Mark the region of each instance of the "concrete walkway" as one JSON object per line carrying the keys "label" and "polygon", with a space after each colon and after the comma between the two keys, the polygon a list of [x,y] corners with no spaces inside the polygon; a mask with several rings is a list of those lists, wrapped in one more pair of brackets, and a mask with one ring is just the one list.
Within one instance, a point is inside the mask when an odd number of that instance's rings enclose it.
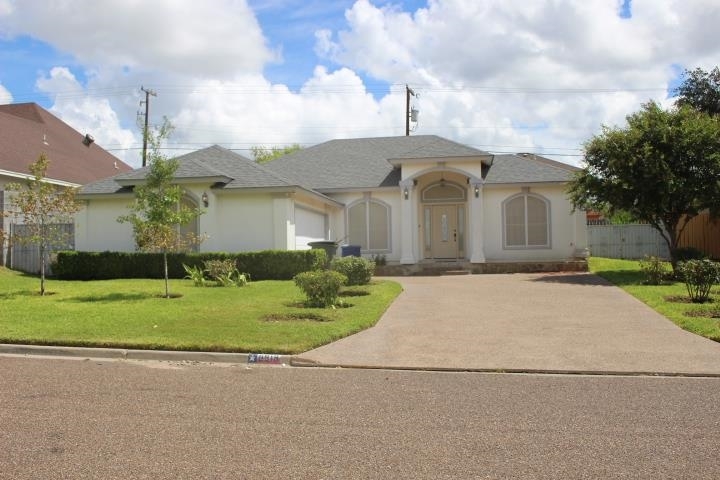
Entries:
{"label": "concrete walkway", "polygon": [[682,330],[671,322],[628,294],[594,274],[523,274],[393,278],[403,285],[404,291],[391,306],[375,327],[301,355],[300,359],[327,365],[443,369],[486,369],[534,371],[656,373],[661,374],[720,375],[720,344]]}

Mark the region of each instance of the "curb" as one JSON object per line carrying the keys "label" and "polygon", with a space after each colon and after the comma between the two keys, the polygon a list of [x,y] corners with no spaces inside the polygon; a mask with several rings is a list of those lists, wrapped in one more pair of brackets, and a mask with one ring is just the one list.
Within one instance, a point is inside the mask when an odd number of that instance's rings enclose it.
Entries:
{"label": "curb", "polygon": [[693,378],[720,378],[720,373],[650,371],[620,371],[553,369],[507,368],[466,368],[458,367],[386,366],[355,364],[327,364],[304,358],[292,357],[289,364],[294,367],[319,368],[333,368],[375,370],[408,371],[443,372],[466,373],[524,374],[533,375],[564,375],[587,376],[625,376],[648,377],[670,377]]}
{"label": "curb", "polygon": [[0,344],[0,354],[47,356],[128,360],[181,361],[216,363],[241,363],[265,365],[290,365],[294,357],[286,355],[279,355],[244,353],[181,351],[148,350],[132,349],[104,348],[52,346]]}
{"label": "curb", "polygon": [[386,366],[355,364],[328,364],[297,356],[269,354],[215,352],[177,351],[55,346],[22,345],[16,344],[0,344],[0,354],[32,356],[47,356],[92,359],[105,359],[128,360],[248,364],[252,365],[287,366],[304,368],[346,369],[442,372],[547,375],[608,376],[667,377],[700,378],[720,378],[720,373],[628,371],[577,370],[551,369],[497,368],[424,367],[420,366],[405,367],[401,366]]}

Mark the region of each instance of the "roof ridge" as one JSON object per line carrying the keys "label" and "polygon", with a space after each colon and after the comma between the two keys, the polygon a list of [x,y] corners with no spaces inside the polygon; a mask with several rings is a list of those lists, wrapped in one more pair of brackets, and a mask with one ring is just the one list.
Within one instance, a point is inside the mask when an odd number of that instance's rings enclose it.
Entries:
{"label": "roof ridge", "polygon": [[0,105],[0,112],[9,115],[20,118],[37,123],[46,124],[45,120],[42,115],[39,105],[33,102],[29,102],[25,103],[9,104]]}

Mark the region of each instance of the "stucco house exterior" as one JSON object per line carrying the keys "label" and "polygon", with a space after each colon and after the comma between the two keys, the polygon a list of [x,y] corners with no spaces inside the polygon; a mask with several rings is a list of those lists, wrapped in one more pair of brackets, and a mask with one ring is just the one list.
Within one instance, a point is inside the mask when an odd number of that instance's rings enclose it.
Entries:
{"label": "stucco house exterior", "polygon": [[[178,157],[180,166],[175,177],[186,193],[183,202],[205,210],[189,229],[208,237],[198,248],[202,251],[244,251],[266,249],[307,249],[309,241],[326,240],[360,246],[363,256],[384,255],[390,265],[416,266],[453,263],[475,266],[516,263],[558,264],[587,256],[585,212],[573,211],[563,189],[576,167],[533,155],[494,155],[433,135],[334,140],[301,150],[262,165],[224,148],[213,146]],[[76,249],[92,251],[134,251],[131,226],[115,221],[132,201],[133,187],[144,181],[146,169],[138,169],[83,186],[80,196],[87,206],[76,216]]]}

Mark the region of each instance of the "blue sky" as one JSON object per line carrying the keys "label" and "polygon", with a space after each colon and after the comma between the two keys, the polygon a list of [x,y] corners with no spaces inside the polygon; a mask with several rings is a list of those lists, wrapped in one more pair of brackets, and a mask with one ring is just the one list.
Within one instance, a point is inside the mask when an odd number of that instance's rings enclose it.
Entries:
{"label": "blue sky", "polygon": [[157,123],[166,115],[177,127],[169,149],[192,149],[216,143],[246,154],[253,145],[313,144],[333,138],[404,134],[404,86],[407,82],[419,93],[412,105],[420,110],[420,120],[414,127],[414,134],[436,134],[492,152],[529,151],[577,164],[582,159],[582,144],[605,124],[620,124],[645,101],[655,100],[669,106],[668,92],[677,86],[684,68],[712,68],[720,57],[715,26],[720,22],[720,7],[715,0],[571,0],[561,3],[551,0],[205,0],[155,0],[152,9],[124,0],[44,2],[0,0],[0,101],[37,102],[79,130],[93,133],[98,143],[133,165],[141,139],[135,123],[141,84],[158,91],[151,105],[151,123]]}

